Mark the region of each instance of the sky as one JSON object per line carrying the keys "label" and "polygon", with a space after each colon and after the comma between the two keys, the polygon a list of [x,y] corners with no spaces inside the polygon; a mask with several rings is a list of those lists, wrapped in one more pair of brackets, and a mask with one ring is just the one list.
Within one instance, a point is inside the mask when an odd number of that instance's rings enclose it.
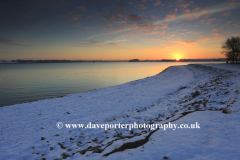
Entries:
{"label": "sky", "polygon": [[187,59],[224,58],[221,47],[222,43],[228,38],[232,36],[240,36],[240,0],[20,0],[0,0],[0,60],[14,60],[18,59],[33,60],[48,60],[55,59],[60,60],[64,59],[71,60],[121,60],[138,59],[142,60],[179,59]]}

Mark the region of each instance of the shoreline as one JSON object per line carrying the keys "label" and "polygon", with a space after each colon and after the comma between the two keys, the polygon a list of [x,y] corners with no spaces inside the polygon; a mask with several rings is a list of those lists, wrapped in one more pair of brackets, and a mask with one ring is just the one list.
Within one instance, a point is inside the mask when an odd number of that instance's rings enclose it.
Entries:
{"label": "shoreline", "polygon": [[[189,117],[201,115],[212,112],[217,113],[216,117],[231,115],[240,118],[239,111],[239,99],[238,90],[240,86],[238,79],[240,75],[240,70],[237,68],[231,69],[231,66],[227,66],[223,64],[205,64],[203,65],[173,66],[166,69],[157,75],[137,80],[119,85],[66,96],[59,98],[41,100],[33,102],[14,105],[0,108],[1,126],[0,147],[3,148],[0,152],[4,158],[33,159],[38,159],[45,158],[49,159],[69,157],[76,159],[82,158],[93,159],[115,159],[121,157],[126,158],[131,154],[133,159],[142,159],[139,155],[142,145],[146,146],[145,156],[154,157],[156,152],[160,152],[155,148],[151,148],[150,141],[154,144],[152,137],[157,141],[158,140],[155,135],[166,131],[158,130],[150,131],[146,129],[141,130],[135,129],[129,133],[129,129],[106,130],[108,131],[93,129],[69,129],[65,128],[59,129],[55,126],[57,122],[70,123],[81,123],[86,124],[90,122],[95,123],[131,123],[135,122],[140,123],[158,123],[179,122]],[[139,146],[135,149],[131,149],[124,146],[144,141],[147,137],[151,137],[147,142]],[[175,139],[178,144],[181,140],[181,135],[176,134],[181,131],[171,132],[180,139]],[[190,138],[183,149],[187,149],[193,139]],[[198,143],[199,151],[209,153],[203,150],[201,143]],[[191,134],[195,134],[201,137],[197,130],[191,130]],[[221,154],[221,149],[218,147],[214,154]],[[169,155],[161,155],[159,156],[175,157],[174,152]],[[230,141],[230,146],[235,145],[237,152],[237,145]],[[203,127],[202,134],[206,132],[206,127]],[[184,159],[184,153],[178,153]],[[161,144],[167,147],[172,144]],[[196,112],[203,109],[202,113]],[[128,155],[124,156],[125,151]],[[209,124],[200,124],[204,126]],[[233,118],[232,122],[236,123]],[[239,131],[237,127],[235,131]]]}
{"label": "shoreline", "polygon": [[87,61],[83,60],[28,60],[10,61],[0,61],[0,64],[32,64],[34,63],[39,64],[44,63],[42,64],[49,63],[85,63],[106,62],[206,62],[210,63],[215,62],[226,62],[226,59],[224,58],[215,58],[217,59],[211,58],[213,59],[179,59],[181,60],[172,59],[154,60],[138,60],[137,58],[137,61],[125,60],[113,61],[115,60],[85,60]]}

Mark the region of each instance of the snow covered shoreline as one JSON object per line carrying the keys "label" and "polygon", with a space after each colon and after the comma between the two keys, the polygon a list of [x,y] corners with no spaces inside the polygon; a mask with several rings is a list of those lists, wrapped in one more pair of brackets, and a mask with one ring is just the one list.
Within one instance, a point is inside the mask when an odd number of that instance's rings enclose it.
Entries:
{"label": "snow covered shoreline", "polygon": [[[240,105],[239,96],[240,84],[239,80],[240,72],[240,66],[228,64],[207,64],[201,65],[174,66],[170,67],[158,75],[120,85],[62,97],[4,107],[0,108],[1,125],[0,132],[0,152],[3,159],[66,159],[140,159],[161,159],[165,158],[174,159],[223,159],[237,159],[240,155],[239,151],[240,147],[239,124],[240,115],[239,111]],[[69,129],[65,128],[59,129],[55,126],[58,121],[64,124],[71,124],[106,123],[113,124],[117,123],[128,124],[135,122],[140,124],[165,123],[171,122],[178,123],[192,123],[199,122],[202,128],[198,130],[161,130],[151,131],[147,129],[135,129],[131,131],[128,129],[110,129],[106,131],[102,129]]]}

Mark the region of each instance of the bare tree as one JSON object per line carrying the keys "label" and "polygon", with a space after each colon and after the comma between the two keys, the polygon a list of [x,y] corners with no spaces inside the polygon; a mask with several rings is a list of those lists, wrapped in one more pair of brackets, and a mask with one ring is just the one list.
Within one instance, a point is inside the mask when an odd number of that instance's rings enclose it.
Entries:
{"label": "bare tree", "polygon": [[236,36],[238,37],[234,37],[228,38],[223,44],[222,42],[222,47],[223,51],[220,53],[222,53],[228,58],[232,60],[234,64],[234,60],[235,60],[237,64],[237,61],[240,55],[240,37]]}
{"label": "bare tree", "polygon": [[232,63],[234,63],[235,56],[234,52],[230,51],[225,53],[224,53],[227,58],[227,60],[232,60]]}

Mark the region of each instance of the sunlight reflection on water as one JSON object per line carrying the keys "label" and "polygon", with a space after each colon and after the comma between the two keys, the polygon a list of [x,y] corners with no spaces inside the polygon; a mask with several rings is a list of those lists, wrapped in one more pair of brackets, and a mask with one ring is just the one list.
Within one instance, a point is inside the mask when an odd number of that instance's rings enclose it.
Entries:
{"label": "sunlight reflection on water", "polygon": [[80,63],[63,63],[19,64],[1,64],[0,67],[0,106],[8,105],[27,102],[40,99],[44,99],[88,91],[94,89],[103,88],[128,82],[157,74],[168,67],[174,65],[185,65],[190,63],[188,62],[131,62],[98,62],[94,63],[86,62]]}

